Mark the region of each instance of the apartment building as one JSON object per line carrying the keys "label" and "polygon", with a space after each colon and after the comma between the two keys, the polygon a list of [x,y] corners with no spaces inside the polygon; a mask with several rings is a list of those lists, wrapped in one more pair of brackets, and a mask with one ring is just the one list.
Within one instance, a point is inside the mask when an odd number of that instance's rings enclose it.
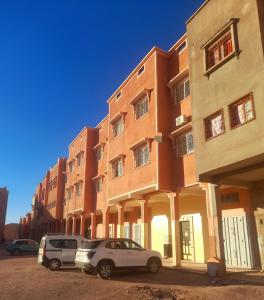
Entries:
{"label": "apartment building", "polygon": [[217,240],[213,239],[213,230],[210,231],[211,246],[216,243],[216,247],[211,247],[210,254],[225,262],[228,267],[257,267],[264,266],[264,216],[263,212],[264,148],[263,122],[264,114],[263,106],[264,92],[263,84],[264,74],[263,48],[264,18],[264,1],[252,0],[234,0],[230,1],[212,0],[205,2],[201,7],[187,22],[187,29],[189,49],[192,103],[193,131],[195,144],[196,162],[196,173],[199,181],[209,183],[209,186],[221,191],[222,197],[219,193],[215,196],[217,206],[213,214],[216,223],[219,228]]}
{"label": "apartment building", "polygon": [[65,191],[65,180],[66,158],[58,158],[57,163],[51,168],[47,171],[45,176],[43,180],[37,187],[34,195],[32,201],[32,210],[31,227],[30,234],[33,239],[39,240],[44,233],[50,232],[57,233],[65,231],[65,222],[63,219],[64,191]]}
{"label": "apartment building", "polygon": [[0,188],[0,243],[3,239],[4,241],[4,229],[6,217],[6,213],[8,200],[8,191],[6,187],[2,188]]}
{"label": "apartment building", "polygon": [[[187,32],[166,52],[154,46],[108,99],[108,115],[94,128],[84,128],[69,146],[69,153],[66,164],[65,198],[63,208],[66,233],[80,234],[89,238],[116,237],[129,237],[145,247],[159,251],[170,265],[183,265],[187,263],[218,263],[220,273],[225,271],[225,267],[248,268],[264,268],[264,244],[263,169],[262,106],[263,92],[262,81],[263,77],[264,5],[258,0],[229,1],[211,0],[205,2],[187,22]],[[49,215],[60,219],[52,209],[53,197],[47,193],[54,176],[51,169],[37,189],[33,201],[33,217],[40,226],[40,233],[48,230],[45,216]]]}
{"label": "apartment building", "polygon": [[83,236],[90,237],[91,233],[94,229],[91,229],[91,224],[94,225],[94,215],[90,214],[94,212],[94,186],[93,179],[96,174],[96,159],[93,147],[98,143],[98,128],[89,128],[85,127],[77,136],[68,147],[69,151],[69,155],[66,164],[66,177],[65,190],[64,213],[64,218],[66,221],[66,233],[78,234],[82,234]]}

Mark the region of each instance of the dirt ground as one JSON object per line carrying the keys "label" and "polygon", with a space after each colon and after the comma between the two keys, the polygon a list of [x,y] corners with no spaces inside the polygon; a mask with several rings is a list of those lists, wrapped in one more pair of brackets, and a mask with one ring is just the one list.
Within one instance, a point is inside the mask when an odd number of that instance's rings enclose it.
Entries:
{"label": "dirt ground", "polygon": [[205,275],[195,274],[186,271],[162,269],[156,276],[143,271],[124,272],[116,274],[109,280],[102,280],[93,275],[86,275],[77,269],[66,269],[56,272],[52,272],[45,268],[37,264],[37,260],[36,256],[24,256],[16,257],[8,255],[0,248],[0,299],[10,300],[61,299],[81,300],[88,299],[99,300],[103,299],[126,300],[147,300],[172,299],[176,300],[202,299],[225,300],[230,299],[235,300],[248,299],[260,300],[264,300],[264,293],[263,276],[261,276],[257,282],[249,281],[244,274],[243,279],[233,279],[229,276],[220,280],[212,280]]}

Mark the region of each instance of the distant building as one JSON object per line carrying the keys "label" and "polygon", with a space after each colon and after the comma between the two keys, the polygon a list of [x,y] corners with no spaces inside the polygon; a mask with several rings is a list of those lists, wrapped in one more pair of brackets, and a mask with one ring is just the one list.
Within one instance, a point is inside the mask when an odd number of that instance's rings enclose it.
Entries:
{"label": "distant building", "polygon": [[0,243],[3,239],[4,241],[4,228],[6,216],[6,212],[8,199],[8,191],[6,187],[2,188],[0,188]]}
{"label": "distant building", "polygon": [[9,223],[11,224],[6,224],[4,227],[4,233],[5,241],[11,241],[19,238],[19,229],[20,225],[17,223]]}

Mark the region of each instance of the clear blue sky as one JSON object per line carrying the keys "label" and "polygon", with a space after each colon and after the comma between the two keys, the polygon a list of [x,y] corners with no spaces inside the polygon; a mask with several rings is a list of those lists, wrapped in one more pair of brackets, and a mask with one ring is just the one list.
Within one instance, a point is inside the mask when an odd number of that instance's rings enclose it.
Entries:
{"label": "clear blue sky", "polygon": [[10,191],[6,223],[18,222],[20,216],[31,210],[31,200],[36,186],[42,179],[47,169],[54,164],[59,156],[67,156],[67,146],[75,136],[85,125],[96,126],[107,113],[106,100],[122,82],[130,72],[154,45],[168,50],[185,31],[185,22],[204,0],[123,1],[119,0],[104,1],[52,0],[35,1],[19,0],[14,1],[2,0],[0,4],[0,167],[0,186],[7,186]]}

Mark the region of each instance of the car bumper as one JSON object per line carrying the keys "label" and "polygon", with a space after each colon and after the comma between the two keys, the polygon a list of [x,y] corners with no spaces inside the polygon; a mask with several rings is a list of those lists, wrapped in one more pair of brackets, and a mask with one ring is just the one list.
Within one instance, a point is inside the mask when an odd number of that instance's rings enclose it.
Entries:
{"label": "car bumper", "polygon": [[47,267],[48,267],[49,263],[50,260],[49,260],[45,255],[41,257],[43,258],[39,261],[38,259],[38,261],[42,266]]}

